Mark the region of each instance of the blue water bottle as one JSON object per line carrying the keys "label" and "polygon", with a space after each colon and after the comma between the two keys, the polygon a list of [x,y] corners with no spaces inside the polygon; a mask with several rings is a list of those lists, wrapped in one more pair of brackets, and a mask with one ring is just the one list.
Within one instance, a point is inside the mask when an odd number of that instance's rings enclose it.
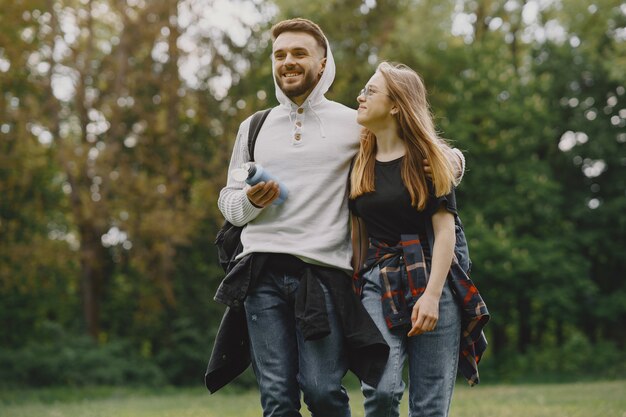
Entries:
{"label": "blue water bottle", "polygon": [[271,180],[275,182],[279,185],[279,196],[272,204],[277,205],[282,204],[288,196],[288,191],[285,185],[272,175],[259,164],[254,162],[248,162],[243,164],[242,168],[233,170],[232,174],[234,179],[238,181],[244,181],[252,187],[260,182],[267,182]]}

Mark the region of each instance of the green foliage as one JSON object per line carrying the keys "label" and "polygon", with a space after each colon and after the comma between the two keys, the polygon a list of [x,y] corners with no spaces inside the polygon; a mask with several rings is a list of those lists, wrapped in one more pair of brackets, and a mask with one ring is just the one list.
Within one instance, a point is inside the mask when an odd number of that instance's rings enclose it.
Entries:
{"label": "green foliage", "polygon": [[195,326],[193,326],[190,319],[182,319],[175,322],[167,341],[156,356],[155,361],[163,370],[169,382],[176,385],[189,384],[201,384],[209,355],[208,347],[213,338],[208,336],[214,336],[214,334],[208,334]]}
{"label": "green foliage", "polygon": [[128,342],[114,341],[99,345],[87,336],[67,333],[56,324],[46,323],[37,334],[37,338],[19,349],[0,348],[0,380],[3,385],[23,385],[38,386],[65,385],[80,386],[101,384],[106,385],[140,384],[145,385],[162,385],[167,381],[162,371],[154,364],[137,354]]}
{"label": "green foliage", "polygon": [[557,382],[571,380],[590,380],[600,378],[619,378],[626,373],[626,354],[615,343],[604,341],[593,345],[583,333],[574,331],[561,346],[546,344],[529,348],[527,352],[522,354],[512,349],[503,352],[499,352],[497,357],[485,361],[485,365],[481,369],[481,377],[487,381],[527,382],[532,381],[553,381]]}

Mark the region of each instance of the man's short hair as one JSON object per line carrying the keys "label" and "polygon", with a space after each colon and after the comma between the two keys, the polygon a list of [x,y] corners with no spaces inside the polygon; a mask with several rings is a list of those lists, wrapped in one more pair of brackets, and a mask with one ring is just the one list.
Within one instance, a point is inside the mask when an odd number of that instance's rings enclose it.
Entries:
{"label": "man's short hair", "polygon": [[325,35],[319,26],[315,23],[307,19],[301,18],[294,18],[292,19],[284,20],[274,25],[271,29],[272,39],[274,40],[281,34],[285,32],[303,32],[311,35],[316,40],[318,44],[324,51],[324,56],[326,56],[327,48]]}

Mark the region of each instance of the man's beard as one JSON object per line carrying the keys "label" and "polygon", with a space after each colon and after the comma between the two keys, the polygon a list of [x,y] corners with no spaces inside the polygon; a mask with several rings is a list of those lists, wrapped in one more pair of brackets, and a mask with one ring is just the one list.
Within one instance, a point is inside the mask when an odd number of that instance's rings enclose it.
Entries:
{"label": "man's beard", "polygon": [[275,76],[277,83],[279,87],[288,98],[292,98],[301,96],[307,92],[313,89],[318,80],[317,80],[313,72],[306,72],[303,81],[299,84],[291,86],[285,87],[282,82],[282,77],[278,76],[278,77]]}

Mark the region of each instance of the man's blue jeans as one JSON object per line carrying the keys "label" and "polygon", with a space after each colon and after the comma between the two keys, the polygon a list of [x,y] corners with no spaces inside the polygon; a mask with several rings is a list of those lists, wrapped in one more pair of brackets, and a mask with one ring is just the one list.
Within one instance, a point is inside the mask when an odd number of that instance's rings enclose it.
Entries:
{"label": "man's blue jeans", "polygon": [[402,378],[404,364],[408,355],[409,369],[409,417],[445,417],[448,413],[457,372],[461,327],[460,310],[448,285],[444,285],[439,304],[439,319],[434,331],[411,337],[407,337],[408,327],[388,329],[383,316],[381,301],[381,290],[378,266],[364,274],[365,281],[362,294],[362,302],[390,347],[389,359],[377,389],[362,383],[362,391],[365,397],[365,417],[394,417],[399,415],[399,404],[405,388],[405,384]]}
{"label": "man's blue jeans", "polygon": [[300,281],[298,277],[268,268],[267,272],[262,273],[256,286],[252,288],[245,301],[245,307],[251,346],[252,365],[259,385],[263,415],[267,417],[300,417],[300,391],[313,417],[350,417],[347,392],[340,384],[348,369],[348,363],[344,352],[342,331],[328,291],[324,288],[329,322],[331,330],[331,334],[319,340],[305,341],[296,323],[294,309],[295,297]]}

